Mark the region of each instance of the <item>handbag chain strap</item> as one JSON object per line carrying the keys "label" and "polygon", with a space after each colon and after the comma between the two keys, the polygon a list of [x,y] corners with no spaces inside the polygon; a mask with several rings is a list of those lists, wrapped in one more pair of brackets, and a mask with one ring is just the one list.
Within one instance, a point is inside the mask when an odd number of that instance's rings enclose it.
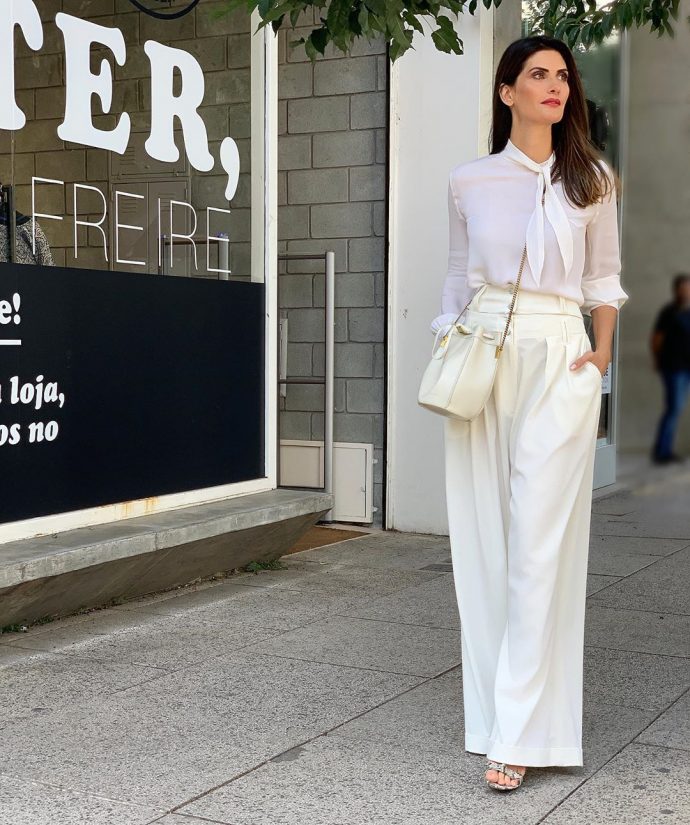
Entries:
{"label": "handbag chain strap", "polygon": [[[521,278],[527,253],[526,241],[523,250],[518,274],[515,285],[513,290],[512,297],[507,320],[500,342],[496,347],[495,358],[498,359],[503,351],[505,340],[507,336],[508,330],[512,317]],[[473,296],[456,318],[455,323],[465,312],[475,296]],[[543,207],[545,199],[545,190],[542,194],[542,198],[541,202]]]}
{"label": "handbag chain strap", "polygon": [[520,281],[526,256],[526,242],[523,251],[519,270],[512,296],[508,317],[501,340],[495,351],[495,358],[498,359],[502,353],[510,322],[511,321],[515,304]]}

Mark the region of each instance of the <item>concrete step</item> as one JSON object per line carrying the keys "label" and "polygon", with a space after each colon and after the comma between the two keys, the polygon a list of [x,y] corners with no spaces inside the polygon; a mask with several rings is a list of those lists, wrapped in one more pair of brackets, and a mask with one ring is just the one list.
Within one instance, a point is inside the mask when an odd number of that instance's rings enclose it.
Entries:
{"label": "concrete step", "polygon": [[82,608],[102,605],[114,599],[133,597],[185,584],[197,578],[243,566],[251,562],[278,558],[333,506],[333,497],[320,491],[283,489],[267,491],[130,519],[7,543],[0,545],[0,627],[18,623],[26,624],[46,616],[65,616]]}

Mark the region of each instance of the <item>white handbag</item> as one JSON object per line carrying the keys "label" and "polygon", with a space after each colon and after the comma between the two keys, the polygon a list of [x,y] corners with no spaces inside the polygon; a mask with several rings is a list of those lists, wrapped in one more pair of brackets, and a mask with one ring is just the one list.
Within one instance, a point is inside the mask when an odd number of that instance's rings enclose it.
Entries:
{"label": "white handbag", "polygon": [[458,321],[472,302],[487,285],[481,287],[457,317],[446,333],[438,340],[445,326],[437,332],[434,342],[431,359],[424,372],[418,393],[418,403],[428,410],[451,418],[469,421],[479,415],[489,397],[492,390],[499,358],[501,354],[512,316],[526,255],[525,245],[506,323],[501,340],[497,342],[497,333],[486,331],[482,325],[468,326]]}

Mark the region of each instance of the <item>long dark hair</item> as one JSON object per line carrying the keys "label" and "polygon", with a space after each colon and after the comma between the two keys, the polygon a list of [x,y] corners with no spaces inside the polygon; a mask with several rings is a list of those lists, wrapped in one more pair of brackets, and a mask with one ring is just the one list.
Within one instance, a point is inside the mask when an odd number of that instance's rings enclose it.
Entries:
{"label": "long dark hair", "polygon": [[[504,51],[497,68],[493,92],[493,116],[490,137],[490,153],[494,154],[503,150],[510,135],[512,123],[512,114],[509,107],[500,99],[499,90],[502,84],[513,85],[528,59],[533,53],[546,49],[555,50],[562,56],[568,70],[569,93],[562,119],[552,126],[552,142],[556,160],[552,170],[552,180],[562,179],[564,192],[573,205],[583,207],[597,202],[610,192],[610,183],[601,161],[603,156],[589,138],[589,121],[586,100],[580,75],[571,51],[564,42],[546,35],[533,35],[513,41]],[[620,193],[621,183],[615,170],[611,167],[616,193]]]}

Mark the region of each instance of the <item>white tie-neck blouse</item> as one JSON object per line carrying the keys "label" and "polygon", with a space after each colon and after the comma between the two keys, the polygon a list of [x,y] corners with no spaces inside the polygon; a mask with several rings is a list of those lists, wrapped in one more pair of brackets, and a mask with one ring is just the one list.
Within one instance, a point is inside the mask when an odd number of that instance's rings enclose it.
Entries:
{"label": "white tie-neck blouse", "polygon": [[[567,202],[561,181],[551,182],[550,172],[555,160],[555,152],[544,162],[538,164],[509,140],[503,150],[456,166],[450,172],[448,189],[449,233],[448,267],[442,291],[441,312],[430,324],[434,334],[443,325],[453,322],[480,286],[485,283],[514,286],[524,247],[527,243],[527,254],[519,289],[556,294],[575,300],[585,315],[598,305],[610,305],[619,310],[628,298],[620,283],[621,266],[618,236],[616,193],[614,189],[601,201],[581,209]],[[611,168],[602,160],[609,177]]]}

